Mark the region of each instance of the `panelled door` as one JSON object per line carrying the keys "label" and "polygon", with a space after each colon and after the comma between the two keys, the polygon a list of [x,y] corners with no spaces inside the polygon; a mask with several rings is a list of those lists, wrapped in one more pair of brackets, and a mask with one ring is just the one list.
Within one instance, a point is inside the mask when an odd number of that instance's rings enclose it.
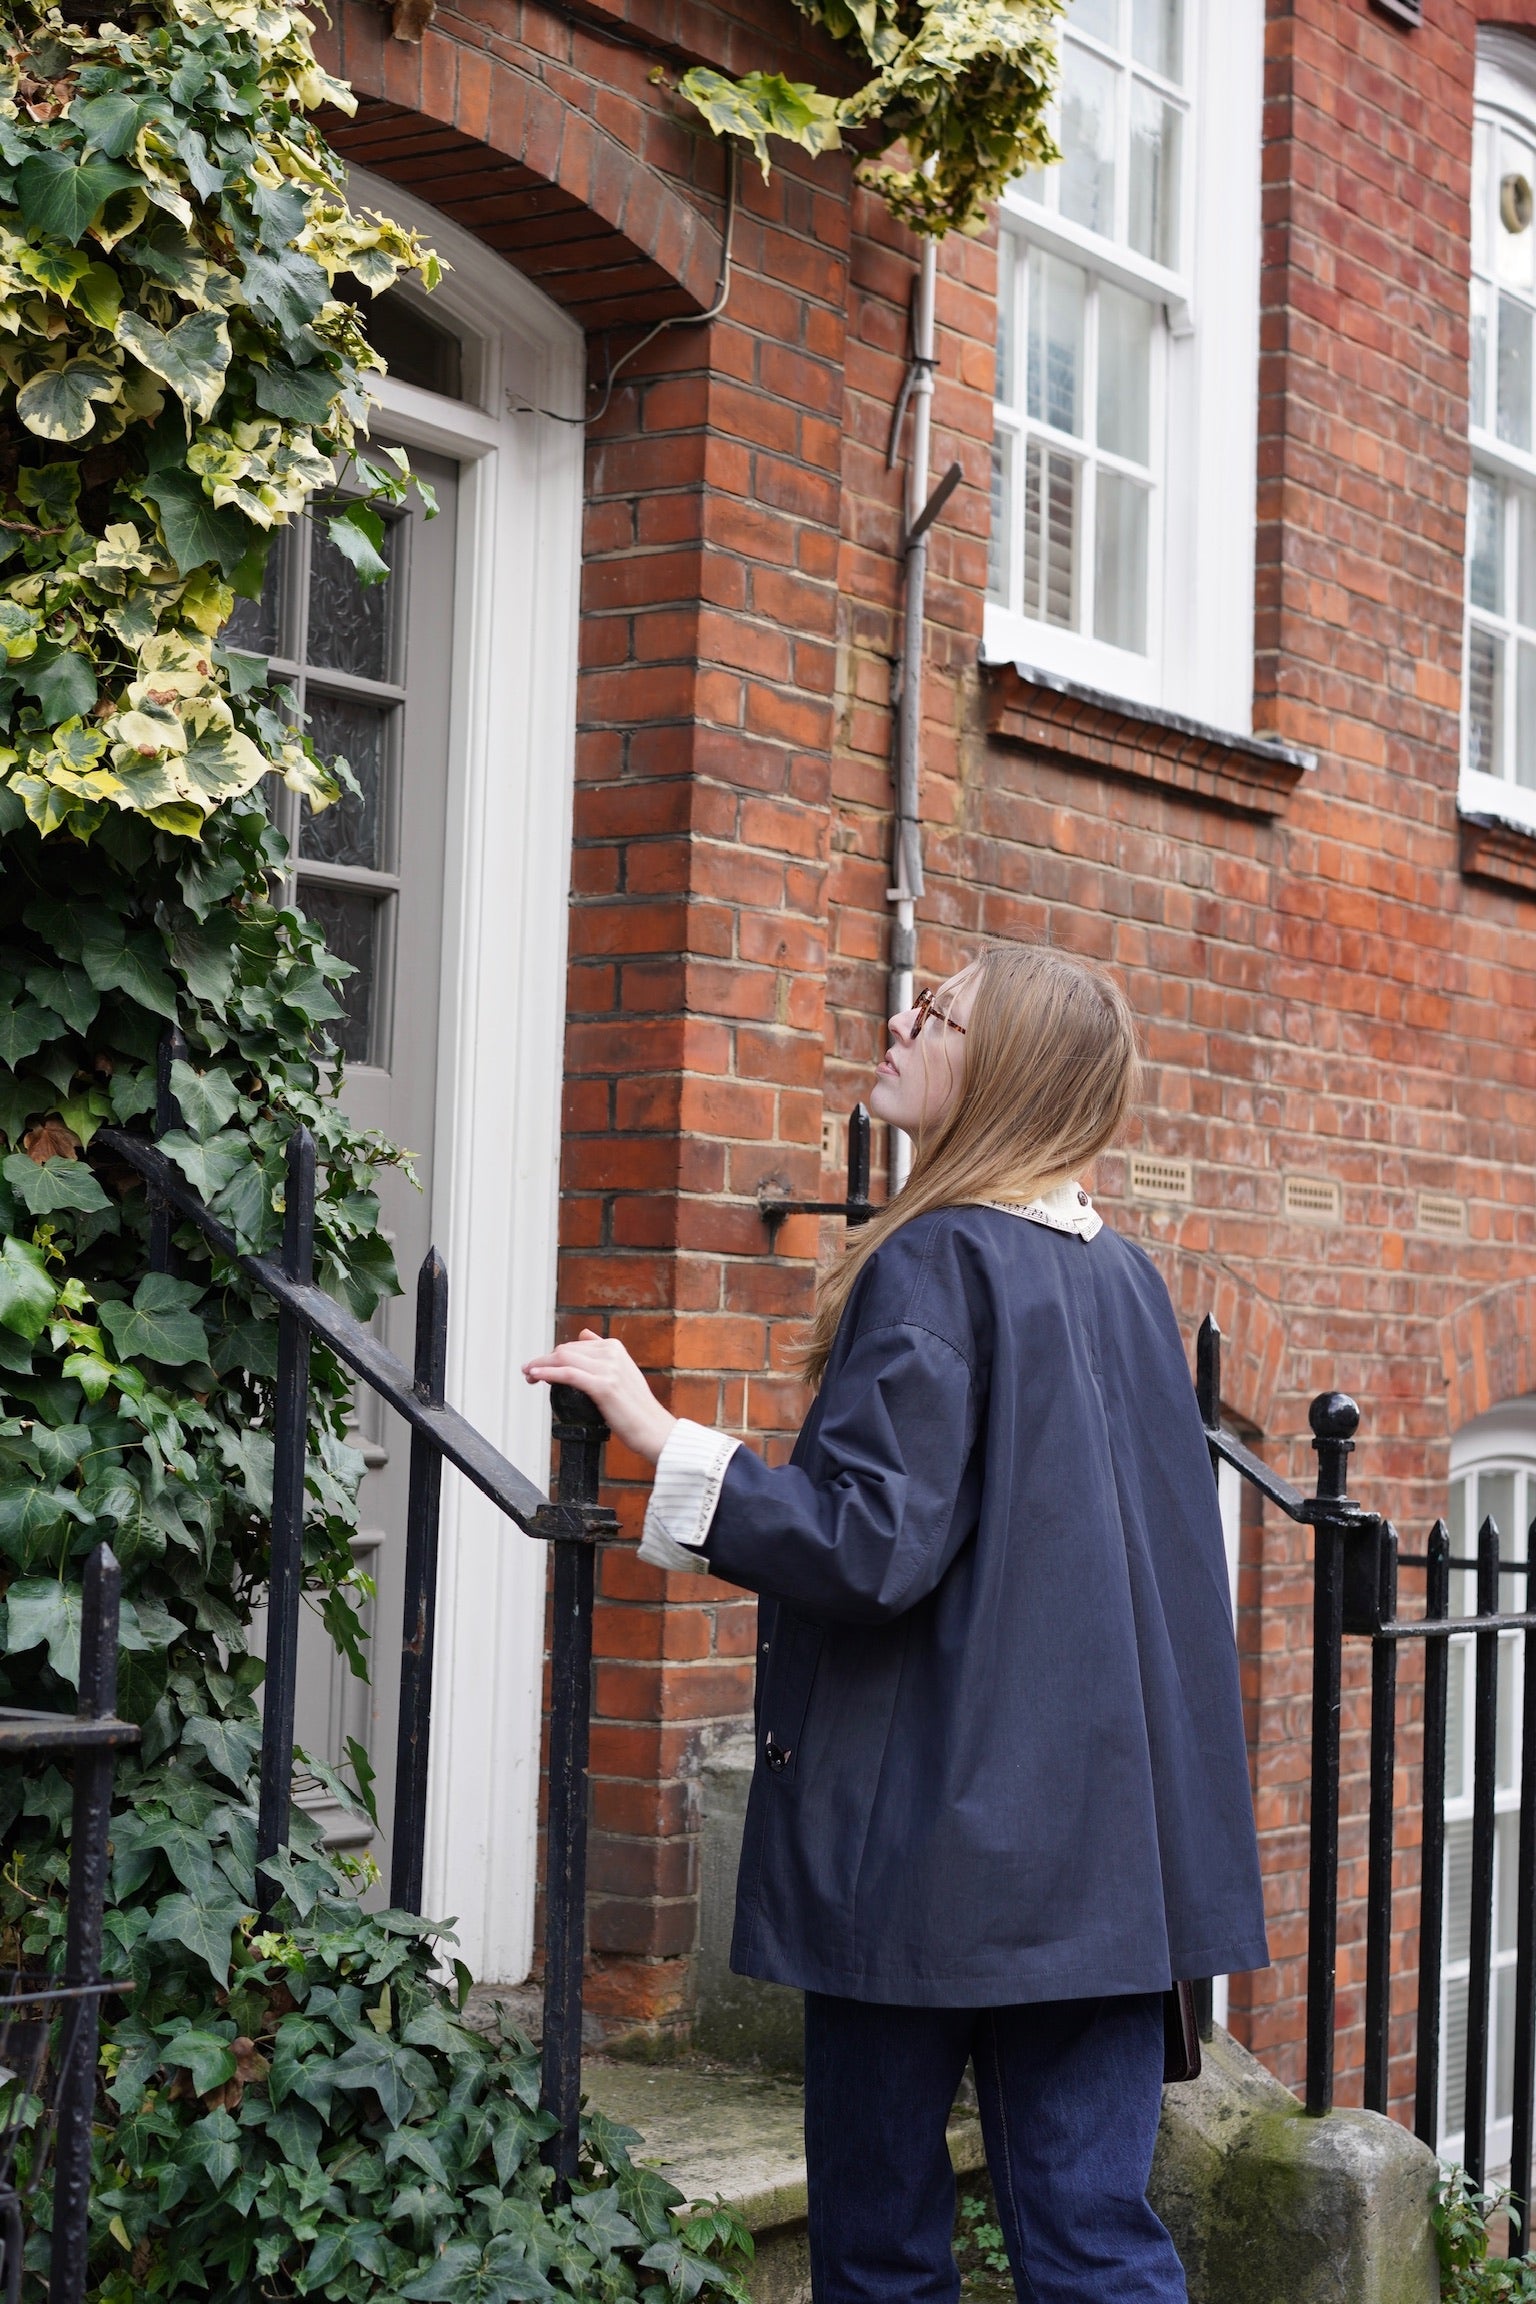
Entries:
{"label": "panelled door", "polygon": [[[381,1174],[381,1221],[393,1247],[405,1294],[380,1308],[376,1323],[395,1354],[412,1359],[414,1277],[430,1244],[459,468],[447,458],[416,450],[411,464],[436,494],[438,516],[429,520],[417,495],[385,527],[389,581],[366,589],[326,531],[324,505],[277,540],[261,602],[242,604],[228,640],[271,658],[273,674],[292,688],[319,753],[346,758],[359,790],[318,814],[286,793],[277,811],[293,856],[289,897],[321,929],[331,950],[355,969],[340,993],[346,1016],[333,1028],[344,1057],[340,1094],[350,1118],[409,1151],[416,1181],[395,1169]],[[298,1796],[321,1817],[333,1842],[370,1850],[387,1874],[394,1785],[408,1450],[405,1433],[364,1387],[353,1441],[366,1455],[356,1562],[375,1587],[362,1609],[372,1684],[357,1680],[308,1609],[301,1635],[296,1733],[301,1748],[335,1766],[355,1740],[373,1769],[381,1832],[375,1835],[302,1778]]]}

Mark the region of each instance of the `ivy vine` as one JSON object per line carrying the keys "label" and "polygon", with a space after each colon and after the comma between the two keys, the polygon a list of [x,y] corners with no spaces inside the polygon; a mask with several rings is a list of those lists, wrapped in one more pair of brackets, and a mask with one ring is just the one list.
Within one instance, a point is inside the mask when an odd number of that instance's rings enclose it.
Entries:
{"label": "ivy vine", "polygon": [[[128,0],[104,23],[94,7],[11,0],[0,47],[0,1703],[73,1710],[85,1556],[105,1538],[124,1566],[120,1701],[143,1740],[118,1766],[106,1959],[135,1989],[107,2009],[97,2111],[90,2295],[100,2304],[143,2298],[469,2300],[738,2296],[742,2232],[723,2212],[687,2217],[674,2190],[631,2162],[632,2136],[591,2118],[576,2197],[553,2204],[534,2061],[519,2035],[488,2042],[459,2022],[468,1975],[442,1983],[442,1929],[360,1903],[373,1868],[335,1853],[296,1806],[277,1911],[257,1922],[254,1865],[259,1663],[250,1650],[269,1554],[276,1327],[271,1306],[189,1226],[176,1231],[174,1274],[147,1275],[148,1208],[136,1176],[103,1148],[103,1126],[148,1127],[160,1036],[175,1023],[188,1048],[170,1080],[181,1116],[164,1149],[251,1252],[279,1242],[285,1144],[303,1122],[319,1145],[318,1277],[363,1320],[398,1282],[378,1221],[378,1169],[399,1155],[348,1123],[335,1097],[342,966],[283,892],[289,853],[265,799],[277,775],[317,810],[350,784],[346,763],[321,762],[265,663],[220,642],[237,595],[258,596],[273,534],[299,516],[322,518],[364,582],[385,576],[379,506],[413,486],[403,459],[366,446],[372,354],[354,297],[437,276],[432,253],[385,218],[349,207],[342,168],[308,115],[351,98],[317,66],[304,18],[273,0]],[[56,1766],[0,1780],[0,1964],[57,1967],[63,1953],[70,1781]],[[307,1596],[361,1671],[352,1538],[362,1460],[346,1441],[349,1381],[322,1349],[313,1359],[304,1561]],[[349,1781],[305,1763],[333,1797],[368,1806],[362,1753]],[[46,2233],[29,2243],[27,2297],[45,2294]]]}
{"label": "ivy vine", "polygon": [[983,229],[990,203],[1026,169],[1061,158],[1046,119],[1058,76],[1056,26],[1066,0],[794,0],[800,12],[853,52],[865,76],[854,90],[838,98],[778,73],[754,72],[734,80],[704,66],[684,73],[679,88],[717,134],[734,135],[750,144],[768,175],[770,135],[780,137],[816,154],[841,146],[845,131],[877,136],[881,151],[905,143],[905,165],[866,155],[855,171],[915,233],[932,237]]}

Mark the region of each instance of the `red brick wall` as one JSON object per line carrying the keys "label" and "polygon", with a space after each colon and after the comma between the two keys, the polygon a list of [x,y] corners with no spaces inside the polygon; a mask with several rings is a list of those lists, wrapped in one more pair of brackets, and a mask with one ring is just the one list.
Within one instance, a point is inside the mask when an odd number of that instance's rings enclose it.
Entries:
{"label": "red brick wall", "polygon": [[[1229,1334],[1227,1401],[1282,1470],[1307,1481],[1306,1403],[1337,1382],[1364,1402],[1357,1485],[1417,1539],[1440,1502],[1455,1424],[1536,1379],[1532,1282],[1536,842],[1466,871],[1456,810],[1466,469],[1467,233],[1474,12],[1446,0],[1410,35],[1358,0],[1274,1],[1268,30],[1255,723],[1318,752],[1318,766],[1291,794],[1244,772],[1188,790],[1131,717],[1093,736],[1014,710],[977,664],[986,537],[994,248],[987,238],[944,247],[933,472],[958,456],[968,481],[934,533],[929,594],[920,968],[942,974],[988,934],[1045,936],[1117,969],[1141,1016],[1150,1072],[1139,1141],[1194,1163],[1194,1206],[1159,1210],[1128,1198],[1124,1157],[1102,1162],[1100,1196],[1161,1261],[1189,1335],[1208,1306]],[[914,246],[833,157],[813,167],[785,154],[769,186],[745,168],[731,299],[722,321],[665,335],[625,377],[591,442],[571,953],[562,1317],[624,1334],[676,1407],[782,1450],[801,1408],[789,1350],[811,1296],[813,1227],[792,1222],[771,1259],[754,1201],[763,1183],[815,1186],[823,1112],[842,1118],[866,1080],[882,1027],[901,480],[884,459],[903,364]],[[430,190],[454,162],[456,211],[601,330],[709,302],[723,226],[720,153],[648,77],[655,54],[592,39],[561,9],[461,0],[411,74],[352,0],[345,33],[373,103],[357,149]],[[667,2021],[685,2012],[694,1932],[698,1768],[750,1703],[752,1605],[724,1587],[656,1576],[621,1546],[604,1555],[593,1754],[593,1997],[612,2021]],[[1310,1581],[1306,1542],[1268,1516],[1245,1531],[1241,1633],[1277,1966],[1234,1992],[1235,2020],[1288,2080],[1299,2075]],[[736,65],[793,60],[797,17],[633,3],[585,14]],[[1281,1180],[1292,1169],[1340,1179],[1344,1222],[1326,1231],[1284,1220]],[[1471,1236],[1458,1245],[1414,1229],[1421,1187],[1465,1196]],[[1344,2013],[1359,2009],[1358,1908],[1345,1909]],[[627,1532],[644,1504],[639,1465],[613,1463]],[[543,91],[530,107],[484,93],[497,72]],[[1359,1889],[1364,1841],[1346,1825],[1346,1890]],[[1413,1895],[1404,1886],[1400,1957],[1412,1960]],[[1364,1755],[1351,1713],[1352,1801]]]}

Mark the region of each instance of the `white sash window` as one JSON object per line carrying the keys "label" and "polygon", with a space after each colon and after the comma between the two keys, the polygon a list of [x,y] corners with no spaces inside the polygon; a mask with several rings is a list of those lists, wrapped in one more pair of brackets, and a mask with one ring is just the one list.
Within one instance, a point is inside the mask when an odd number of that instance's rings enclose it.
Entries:
{"label": "white sash window", "polygon": [[1515,33],[1482,33],[1479,40],[1472,218],[1471,357],[1469,421],[1474,467],[1469,489],[1462,807],[1536,829],[1536,416],[1536,44]]}
{"label": "white sash window", "polygon": [[1064,21],[1056,130],[1064,160],[1013,185],[1000,207],[998,352],[986,654],[1245,730],[1251,722],[1262,7],[1250,0],[1074,0]]}

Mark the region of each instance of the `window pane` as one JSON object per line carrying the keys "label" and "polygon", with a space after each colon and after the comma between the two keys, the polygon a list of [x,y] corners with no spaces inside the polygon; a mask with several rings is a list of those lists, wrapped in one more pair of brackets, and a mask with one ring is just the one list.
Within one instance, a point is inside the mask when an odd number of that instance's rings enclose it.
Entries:
{"label": "window pane", "polygon": [[1465,1709],[1469,1650],[1465,1642],[1454,1642],[1450,1644],[1447,1680],[1447,1732],[1445,1798],[1449,1802],[1469,1797],[1472,1789],[1466,1777]]}
{"label": "window pane", "polygon": [[1098,290],[1098,348],[1097,441],[1101,447],[1145,465],[1149,460],[1150,374],[1154,308],[1144,300],[1105,284]]}
{"label": "window pane", "polygon": [[298,906],[321,932],[332,955],[353,965],[356,972],[335,990],[345,1014],[330,1027],[338,1046],[348,1062],[365,1063],[383,1060],[376,1046],[379,933],[385,900],[359,890],[318,883],[301,877],[298,887]]}
{"label": "window pane", "polygon": [[[1517,1751],[1518,1723],[1515,1712],[1516,1634],[1500,1638],[1498,1647],[1495,1780],[1498,1791],[1518,1790],[1519,1770]],[[1514,1580],[1502,1580],[1501,1604],[1515,1611],[1524,1608],[1523,1598],[1511,1588]]]}
{"label": "window pane", "polygon": [[316,507],[311,519],[311,559],[307,655],[310,663],[380,681],[391,676],[393,613],[401,573],[396,565],[400,523],[386,523],[382,555],[395,571],[391,579],[365,588],[348,560],[331,540],[325,525],[326,516],[340,508],[340,499]]}
{"label": "window pane", "polygon": [[1474,272],[1487,274],[1489,268],[1489,184],[1492,162],[1493,129],[1485,119],[1476,123],[1474,147],[1472,232],[1472,258]]}
{"label": "window pane", "polygon": [[1446,2111],[1443,2138],[1460,2133],[1464,2125],[1464,2099],[1467,2034],[1467,1980],[1463,1978],[1447,1984],[1446,1993],[1443,2061]]}
{"label": "window pane", "polygon": [[311,686],[307,695],[308,733],[323,759],[345,758],[360,788],[359,794],[345,793],[340,801],[317,814],[305,807],[300,828],[300,855],[309,858],[374,870],[388,868],[387,777],[390,725],[396,709],[319,693]]}
{"label": "window pane", "polygon": [[1057,625],[1073,628],[1077,621],[1077,569],[1078,467],[1075,459],[1032,440],[1026,447],[1024,526],[1024,613]]}
{"label": "window pane", "polygon": [[1536,789],[1536,647],[1523,641],[1519,644],[1516,669],[1517,689],[1517,735],[1513,765],[1514,780],[1525,788]]}
{"label": "window pane", "polygon": [[1020,247],[1016,237],[1006,233],[1000,236],[995,395],[997,399],[1011,406],[1017,399],[1016,351],[1018,278]]}
{"label": "window pane", "polygon": [[1182,79],[1183,0],[1132,0],[1132,51],[1136,60],[1174,81]]}
{"label": "window pane", "polygon": [[1478,1488],[1477,1524],[1479,1533],[1485,1520],[1491,1519],[1498,1530],[1501,1541],[1501,1556],[1507,1548],[1509,1534],[1514,1522],[1514,1472],[1507,1470],[1481,1473]]}
{"label": "window pane", "polygon": [[1536,158],[1526,141],[1503,131],[1499,140],[1499,180],[1497,188],[1497,220],[1493,233],[1497,278],[1514,286],[1528,288],[1533,285],[1533,253],[1536,249],[1536,232],[1533,228],[1533,185],[1536,181]]}
{"label": "window pane", "polygon": [[1514,2102],[1513,2072],[1516,1999],[1516,1969],[1507,1965],[1494,1976],[1495,2003],[1493,2017],[1494,2038],[1492,2043],[1493,2089],[1492,2118],[1501,2121],[1512,2117]]}
{"label": "window pane", "polygon": [[1496,1858],[1495,1950],[1514,1951],[1517,1945],[1518,1867],[1517,1861],[1519,1817],[1516,1811],[1497,1817],[1495,1826]]}
{"label": "window pane", "polygon": [[1064,49],[1061,140],[1065,156],[1059,170],[1060,210],[1069,219],[1109,238],[1115,234],[1115,110],[1118,73],[1107,62],[1068,42]]}
{"label": "window pane", "polygon": [[1170,269],[1178,262],[1181,113],[1141,82],[1133,84],[1131,104],[1129,177],[1130,202],[1129,237],[1133,249]]}
{"label": "window pane", "polygon": [[991,482],[991,521],[988,545],[988,598],[1005,606],[1010,603],[1010,562],[1012,529],[1012,465],[1015,441],[1013,436],[1004,434],[995,438],[992,449]]}
{"label": "window pane", "polygon": [[1120,0],[1072,0],[1066,16],[1072,29],[1079,29],[1112,45],[1118,45],[1118,21]]}
{"label": "window pane", "polygon": [[1094,617],[1095,637],[1110,644],[1140,653],[1146,649],[1147,549],[1149,490],[1122,475],[1101,469],[1097,481]]}
{"label": "window pane", "polygon": [[267,557],[260,600],[237,599],[232,613],[219,637],[223,645],[267,656],[286,653],[283,644],[284,610],[283,581],[287,542],[286,532],[279,530],[274,534]]}
{"label": "window pane", "polygon": [[[1520,622],[1530,628],[1536,628],[1536,495],[1524,489],[1514,491],[1515,511],[1518,524],[1518,614]],[[1474,604],[1484,605],[1474,593]],[[1497,601],[1488,604],[1498,608],[1503,604]]]}
{"label": "window pane", "polygon": [[[1500,483],[1484,473],[1473,473],[1469,502],[1469,596],[1474,606],[1502,614],[1503,596],[1504,493]],[[1522,591],[1524,573],[1522,560]]]}
{"label": "window pane", "polygon": [[355,299],[362,315],[364,333],[373,349],[384,358],[392,379],[456,400],[463,397],[462,345],[458,336],[418,308],[406,294],[396,288],[372,298],[360,295]]}
{"label": "window pane", "polygon": [[1502,708],[1503,642],[1497,636],[1474,624],[1469,631],[1468,664],[1468,769],[1495,777],[1502,774]]}
{"label": "window pane", "polygon": [[1527,449],[1531,446],[1532,312],[1506,295],[1499,298],[1497,369],[1497,431],[1500,439],[1518,448]]}
{"label": "window pane", "polygon": [[1445,1957],[1448,1963],[1464,1962],[1469,1958],[1470,1939],[1472,1823],[1469,1819],[1447,1823],[1446,1832],[1446,1860],[1447,1904],[1445,1938]]}
{"label": "window pane", "polygon": [[1489,292],[1484,282],[1474,279],[1471,292],[1470,337],[1470,398],[1471,420],[1474,425],[1486,429],[1488,425],[1488,372]]}
{"label": "window pane", "polygon": [[1029,416],[1072,434],[1081,436],[1083,425],[1084,342],[1087,276],[1081,268],[1032,250],[1029,262],[1028,296],[1027,399]]}

